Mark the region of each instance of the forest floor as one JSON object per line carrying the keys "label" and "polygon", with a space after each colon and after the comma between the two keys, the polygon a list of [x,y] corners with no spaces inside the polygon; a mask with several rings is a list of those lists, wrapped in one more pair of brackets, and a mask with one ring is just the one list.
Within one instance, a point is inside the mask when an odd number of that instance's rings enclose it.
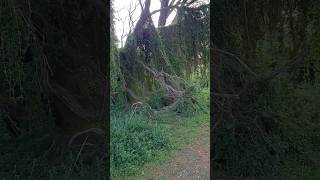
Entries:
{"label": "forest floor", "polygon": [[128,177],[119,177],[115,179],[150,180],[183,180],[187,179],[204,180],[209,179],[210,167],[210,137],[209,114],[201,114],[191,119],[187,118],[181,118],[177,117],[169,116],[160,122],[166,125],[171,129],[173,141],[175,145],[174,149],[168,153],[159,156],[157,160],[146,164],[141,168],[141,172],[134,176]]}

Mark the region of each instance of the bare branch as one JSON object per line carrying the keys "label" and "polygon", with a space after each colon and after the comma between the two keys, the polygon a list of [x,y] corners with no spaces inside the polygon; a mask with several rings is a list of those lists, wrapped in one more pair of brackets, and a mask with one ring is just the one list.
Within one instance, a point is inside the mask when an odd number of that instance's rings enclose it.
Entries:
{"label": "bare branch", "polygon": [[130,5],[130,6],[128,10],[129,18],[129,34],[131,33],[135,23],[136,21],[138,21],[133,19],[133,15],[137,8],[139,4],[137,1],[136,1],[133,8],[131,7],[133,6],[131,2]]}
{"label": "bare branch", "polygon": [[173,11],[175,9],[182,7],[188,7],[197,1],[195,0],[191,0],[189,3],[188,0],[180,0],[175,3],[174,4],[175,0],[174,0],[168,5],[170,6],[162,7],[160,9],[152,11],[151,14],[152,15],[159,12],[166,10],[169,10],[167,14],[167,18],[166,16],[167,19]]}
{"label": "bare branch", "polygon": [[141,11],[144,9],[143,4],[141,1],[142,0],[139,0],[140,8],[141,6]]}
{"label": "bare branch", "polygon": [[152,11],[150,14],[152,15],[166,9],[170,9],[179,8],[179,6],[177,5],[173,5],[175,6],[170,6],[163,8],[161,8],[157,10]]}
{"label": "bare branch", "polygon": [[169,6],[173,6],[175,2],[175,0],[172,0],[169,5]]}

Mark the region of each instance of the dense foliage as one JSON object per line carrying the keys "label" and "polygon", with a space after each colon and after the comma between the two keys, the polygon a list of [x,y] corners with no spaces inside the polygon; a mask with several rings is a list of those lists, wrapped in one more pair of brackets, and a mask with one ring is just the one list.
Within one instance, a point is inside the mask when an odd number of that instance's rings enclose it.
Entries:
{"label": "dense foliage", "polygon": [[[84,179],[93,178],[101,179],[106,173],[104,157],[105,149],[101,143],[104,138],[98,137],[93,148],[82,147],[75,143],[84,137],[73,136],[81,130],[99,126],[105,123],[106,115],[102,115],[98,121],[95,117],[88,121],[88,113],[94,109],[100,109],[96,113],[106,107],[105,96],[98,93],[106,94],[105,77],[107,69],[107,63],[100,64],[92,59],[105,62],[106,38],[107,31],[103,21],[97,27],[90,26],[88,23],[98,24],[97,21],[106,19],[104,9],[95,8],[101,6],[101,2],[81,1],[82,3],[70,1],[30,1],[2,0],[0,4],[0,115],[0,160],[1,164],[0,171],[0,176],[5,179]],[[94,11],[96,19],[86,20]],[[94,28],[96,36],[86,33]],[[105,90],[99,92],[99,87]],[[96,101],[92,105],[90,101]],[[93,99],[98,97],[98,101]]]}
{"label": "dense foliage", "polygon": [[[319,21],[319,13],[316,1],[285,0],[281,1],[252,1],[213,1],[212,6],[212,36],[213,40],[212,57],[214,72],[213,78],[216,85],[213,89],[214,93],[214,103],[217,107],[215,115],[214,130],[214,164],[217,172],[222,171],[226,174],[237,176],[251,176],[262,177],[283,176],[290,179],[300,177],[300,173],[282,174],[286,172],[295,172],[302,167],[306,169],[312,169],[319,166],[319,134],[316,130],[319,126],[319,109],[315,108],[319,105],[319,50],[318,38],[319,26],[314,23]],[[312,177],[316,179],[315,172],[304,171],[312,174],[304,173],[305,178]]]}

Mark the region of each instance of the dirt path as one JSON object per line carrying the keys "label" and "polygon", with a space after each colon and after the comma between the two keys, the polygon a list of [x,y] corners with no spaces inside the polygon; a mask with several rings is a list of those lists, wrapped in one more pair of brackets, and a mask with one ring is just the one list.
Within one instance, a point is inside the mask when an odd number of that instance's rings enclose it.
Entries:
{"label": "dirt path", "polygon": [[199,129],[197,135],[193,141],[193,143],[188,145],[181,150],[176,153],[172,155],[172,159],[168,160],[160,165],[155,167],[148,168],[148,172],[144,175],[134,178],[140,180],[144,179],[149,180],[210,180],[209,172],[210,162],[209,158],[210,154],[210,132],[209,127],[204,127]]}

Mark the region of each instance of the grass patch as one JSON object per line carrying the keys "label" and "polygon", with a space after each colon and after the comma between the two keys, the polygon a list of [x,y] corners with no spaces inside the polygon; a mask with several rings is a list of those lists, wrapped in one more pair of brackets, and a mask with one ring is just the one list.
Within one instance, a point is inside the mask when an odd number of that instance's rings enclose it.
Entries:
{"label": "grass patch", "polygon": [[151,121],[146,114],[136,114],[121,112],[112,115],[111,126],[111,173],[112,177],[117,177],[121,175],[130,175],[135,174],[144,163],[154,160],[155,156],[161,152],[166,152],[171,148],[171,144],[169,139],[170,133],[166,127],[155,123]]}
{"label": "grass patch", "polygon": [[112,165],[111,169],[112,179],[120,179],[142,175],[148,172],[150,167],[161,166],[165,161],[169,159],[178,151],[188,144],[192,143],[198,132],[201,127],[208,127],[210,122],[209,112],[204,112],[202,113],[198,113],[191,117],[178,116],[174,113],[163,114],[154,121],[149,121],[142,115],[136,115],[130,120],[120,117],[129,117],[124,115],[123,115],[113,119],[112,122],[117,121],[112,124],[111,139],[111,153]]}
{"label": "grass patch", "polygon": [[172,135],[170,139],[172,143],[172,149],[168,152],[159,154],[155,160],[151,162],[145,164],[141,169],[139,173],[129,178],[134,179],[144,179],[141,177],[152,177],[154,172],[151,170],[157,167],[165,167],[167,162],[171,159],[175,157],[176,153],[177,153],[188,145],[194,142],[195,139],[198,135],[200,129],[209,127],[210,119],[209,113],[201,113],[203,114],[198,113],[192,117],[178,117],[171,114],[167,114],[158,122],[166,125]]}
{"label": "grass patch", "polygon": [[198,104],[202,109],[195,112],[191,116],[179,115],[175,112],[157,115],[152,119],[145,108],[127,111],[114,107],[111,112],[111,179],[122,179],[124,178],[138,176],[148,171],[148,167],[153,166],[157,166],[169,159],[174,153],[178,151],[186,145],[192,143],[198,132],[200,127],[209,126],[209,92],[209,89],[199,90],[195,97],[197,98]]}
{"label": "grass patch", "polygon": [[[32,180],[41,179],[49,179],[72,180],[102,179],[106,172],[105,164],[102,159],[97,159],[89,164],[83,162],[81,156],[79,159],[76,158],[77,152],[68,151],[60,157],[55,157],[59,159],[59,163],[53,165],[49,160],[47,151],[50,147],[51,142],[48,137],[44,136],[44,137],[39,136],[35,137],[25,136],[10,142],[5,140],[0,141],[1,154],[0,152],[0,176],[3,180],[16,179]],[[78,163],[75,163],[76,159]]]}

